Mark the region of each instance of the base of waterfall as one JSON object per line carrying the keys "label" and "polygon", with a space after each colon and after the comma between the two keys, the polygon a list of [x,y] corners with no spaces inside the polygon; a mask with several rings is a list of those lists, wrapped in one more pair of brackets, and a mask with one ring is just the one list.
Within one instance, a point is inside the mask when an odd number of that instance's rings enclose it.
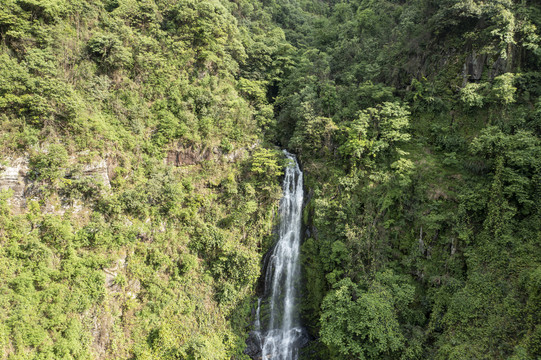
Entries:
{"label": "base of waterfall", "polygon": [[[306,329],[300,327],[290,328],[287,332],[284,332],[280,329],[273,329],[265,332],[255,330],[250,332],[247,340],[246,341],[247,347],[244,352],[246,354],[253,360],[297,360],[299,350],[307,345],[312,340]],[[284,342],[284,338],[289,343],[293,353],[288,356],[276,356],[268,355],[263,358],[263,348],[267,347],[267,350],[273,350],[268,348],[278,346]],[[272,351],[268,351],[267,352],[272,353]]]}

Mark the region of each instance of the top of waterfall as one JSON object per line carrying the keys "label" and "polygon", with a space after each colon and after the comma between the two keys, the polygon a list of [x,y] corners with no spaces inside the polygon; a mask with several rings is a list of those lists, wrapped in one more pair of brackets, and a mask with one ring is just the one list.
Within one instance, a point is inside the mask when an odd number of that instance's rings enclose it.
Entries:
{"label": "top of waterfall", "polygon": [[295,169],[301,172],[301,171],[297,158],[295,154],[291,153],[285,149],[282,150],[282,151],[287,158],[294,161],[294,165]]}

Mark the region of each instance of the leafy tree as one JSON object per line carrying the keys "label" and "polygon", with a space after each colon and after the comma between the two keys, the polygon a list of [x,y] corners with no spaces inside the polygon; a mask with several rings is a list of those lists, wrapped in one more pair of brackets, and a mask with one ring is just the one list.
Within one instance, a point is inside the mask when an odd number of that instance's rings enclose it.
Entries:
{"label": "leafy tree", "polygon": [[304,114],[302,119],[297,122],[295,130],[289,142],[290,147],[295,150],[300,151],[307,156],[312,154],[321,156],[322,154],[330,152],[332,147],[332,137],[337,127],[332,120],[332,119],[314,115],[314,112],[309,103],[303,103]]}
{"label": "leafy tree", "polygon": [[322,341],[333,348],[343,359],[376,359],[388,356],[403,349],[405,344],[405,339],[401,331],[398,319],[398,313],[406,308],[413,299],[413,287],[391,272],[377,273],[373,282],[364,286],[353,283],[350,279],[346,278],[335,284],[333,290],[328,293],[322,303],[321,328],[321,337]]}
{"label": "leafy tree", "polygon": [[466,106],[471,107],[483,107],[485,100],[485,96],[483,96],[482,91],[486,86],[486,84],[472,83],[468,83],[465,87],[461,89],[460,94],[460,99]]}
{"label": "leafy tree", "polygon": [[372,158],[378,156],[387,157],[393,148],[397,144],[406,142],[410,140],[411,136],[407,131],[409,124],[409,111],[402,105],[398,103],[384,103],[376,108],[371,108],[359,112],[358,118],[345,126],[345,140],[339,149],[342,155],[350,159],[353,164],[363,163],[366,164]]}

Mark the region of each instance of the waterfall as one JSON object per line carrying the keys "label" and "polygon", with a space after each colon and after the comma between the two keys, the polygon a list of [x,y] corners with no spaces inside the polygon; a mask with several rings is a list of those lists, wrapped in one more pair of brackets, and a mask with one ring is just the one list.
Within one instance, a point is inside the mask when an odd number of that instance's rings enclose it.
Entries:
{"label": "waterfall", "polygon": [[301,235],[301,220],[303,200],[303,176],[295,156],[284,150],[285,156],[290,160],[290,164],[286,167],[283,188],[283,195],[279,210],[280,217],[279,238],[268,260],[265,276],[265,301],[268,306],[268,324],[263,324],[260,319],[261,307],[261,299],[258,300],[254,333],[259,349],[257,358],[277,360],[297,360],[299,347],[306,343],[307,337],[304,330],[300,325],[297,303],[298,289],[300,277],[300,264],[299,259]]}

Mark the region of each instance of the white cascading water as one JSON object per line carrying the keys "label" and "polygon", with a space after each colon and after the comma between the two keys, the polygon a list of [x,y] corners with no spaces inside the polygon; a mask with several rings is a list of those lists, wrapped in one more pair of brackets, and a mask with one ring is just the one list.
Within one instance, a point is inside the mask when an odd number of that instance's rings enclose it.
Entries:
{"label": "white cascading water", "polygon": [[[300,264],[299,259],[301,235],[301,219],[303,200],[303,175],[296,160],[295,156],[284,150],[284,154],[292,163],[286,167],[283,189],[283,197],[280,204],[280,219],[279,238],[270,257],[265,276],[265,294],[269,295],[268,303],[270,316],[266,332],[260,338],[262,359],[283,360],[296,360],[298,356],[299,339],[303,336],[304,331],[300,326],[296,299],[298,283],[300,278]],[[261,301],[258,301],[258,307],[256,315],[256,328],[260,328],[261,324],[259,317]]]}

